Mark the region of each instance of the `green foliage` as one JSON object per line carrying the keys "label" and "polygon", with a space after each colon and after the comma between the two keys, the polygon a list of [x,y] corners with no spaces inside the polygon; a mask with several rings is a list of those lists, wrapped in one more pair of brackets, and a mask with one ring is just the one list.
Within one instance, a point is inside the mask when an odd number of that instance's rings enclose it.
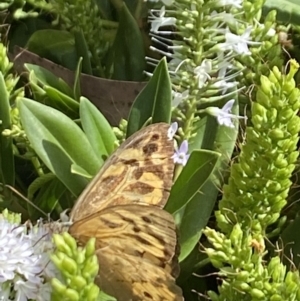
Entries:
{"label": "green foliage", "polygon": [[285,24],[289,24],[291,23],[296,25],[300,25],[299,12],[300,5],[299,1],[295,0],[266,0],[265,5],[264,3],[263,11],[265,14],[270,11],[272,10],[276,10],[278,15],[277,18],[280,21]]}
{"label": "green foliage", "polygon": [[163,59],[158,65],[154,72],[153,76],[149,81],[147,85],[136,98],[131,109],[128,119],[127,132],[127,138],[139,129],[148,121],[151,116],[152,123],[159,122],[165,122],[169,123],[171,116],[171,84],[169,76],[165,59]]}
{"label": "green foliage", "polygon": [[[40,212],[30,205],[25,205],[20,196],[25,196],[42,210],[56,218],[67,208],[71,208],[75,200],[119,143],[149,123],[178,121],[179,128],[175,135],[175,151],[183,140],[188,140],[190,158],[185,166],[176,165],[174,181],[165,210],[173,214],[179,234],[181,274],[179,280],[187,301],[198,300],[199,296],[191,293],[207,294],[213,301],[238,300],[300,300],[299,258],[300,244],[296,229],[299,225],[299,208],[289,200],[291,177],[297,163],[300,123],[298,114],[300,94],[294,79],[298,66],[292,59],[286,75],[282,72],[285,58],[277,33],[281,31],[280,22],[287,26],[284,30],[290,35],[295,54],[299,46],[299,4],[297,0],[242,1],[241,6],[221,5],[219,1],[194,1],[177,0],[173,3],[146,3],[142,1],[29,0],[25,1],[7,1],[0,4],[0,10],[7,9],[7,20],[12,26],[7,38],[11,45],[20,45],[39,55],[74,71],[74,84],[69,84],[43,67],[30,63],[24,64],[29,76],[25,83],[12,73],[13,64],[8,61],[5,47],[0,43],[0,205],[35,220],[40,217]],[[52,257],[63,277],[52,280],[53,300],[112,300],[93,283],[99,269],[95,253],[95,242],[92,238],[85,247],[78,247],[74,239],[67,234],[53,235],[57,248]],[[113,129],[107,120],[105,109],[101,112],[85,97],[81,96],[81,72],[115,80],[116,88],[120,79],[125,87],[127,81],[143,81],[146,73],[152,77],[134,101],[127,120],[123,119],[118,127]],[[229,100],[234,100],[229,124],[220,113]],[[280,240],[286,259],[274,252],[274,247]],[[122,103],[123,99],[106,99],[109,104]],[[150,7],[150,26],[145,20],[145,12]],[[250,121],[237,122],[245,112]],[[214,276],[196,278],[193,273]],[[29,88],[24,98],[24,86],[28,83]],[[250,27],[251,33],[249,40],[245,35]],[[12,21],[26,17],[23,23]],[[249,49],[249,53],[235,51]],[[242,35],[243,41],[235,42]]]}
{"label": "green foliage", "polygon": [[101,164],[101,154],[96,154],[82,130],[70,119],[67,116],[56,110],[28,99],[24,98],[18,101],[18,106],[22,123],[31,144],[35,151],[49,169],[53,173],[62,181],[75,196],[78,196],[88,182],[79,175],[71,173],[71,165],[79,166],[90,175],[95,175],[99,169]]}

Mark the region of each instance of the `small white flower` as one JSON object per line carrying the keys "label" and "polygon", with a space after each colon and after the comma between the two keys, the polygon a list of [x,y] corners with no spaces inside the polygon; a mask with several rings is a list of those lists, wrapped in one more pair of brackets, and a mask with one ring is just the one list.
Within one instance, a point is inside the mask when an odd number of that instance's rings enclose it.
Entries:
{"label": "small white flower", "polygon": [[231,33],[229,29],[227,28],[225,35],[225,39],[226,39],[225,43],[220,44],[220,46],[223,51],[226,50],[231,50],[238,54],[246,55],[250,55],[251,53],[248,47],[248,45],[258,45],[262,44],[259,42],[255,42],[251,41],[251,36],[250,36],[252,29],[250,25],[241,36]]}
{"label": "small white flower", "polygon": [[172,123],[168,130],[167,137],[168,135],[168,140],[172,140],[178,129],[178,124],[179,123],[176,122]]}
{"label": "small white flower", "polygon": [[178,92],[172,90],[172,97],[173,95],[172,103],[172,107],[176,108],[179,104],[181,104],[183,100],[187,99],[189,95],[189,91],[187,90],[186,90],[183,92],[182,93]]}
{"label": "small white flower", "polygon": [[230,99],[222,108],[222,109],[215,107],[209,107],[205,109],[206,112],[213,116],[217,117],[217,120],[220,125],[223,125],[229,127],[234,128],[234,125],[232,119],[244,119],[248,118],[245,116],[241,116],[229,113],[231,112],[235,100],[234,99]]}
{"label": "small white flower", "polygon": [[237,8],[242,8],[242,6],[243,0],[218,0],[217,3],[218,5],[223,7],[224,6],[228,6],[226,5],[231,6]]}
{"label": "small white flower", "polygon": [[151,23],[151,32],[158,33],[159,33],[159,28],[163,26],[174,26],[176,23],[176,18],[172,17],[164,17],[165,15],[165,6],[163,6],[159,11],[159,17],[152,13],[158,11],[156,10],[151,10],[151,14],[152,18]]}
{"label": "small white flower", "polygon": [[209,74],[212,70],[212,61],[207,59],[204,59],[201,64],[201,65],[196,67],[194,70],[194,74],[196,74],[196,78],[198,79],[198,88],[202,88],[205,84],[208,79],[212,79],[211,78]]}
{"label": "small white flower", "polygon": [[184,140],[181,145],[179,149],[177,150],[176,151],[172,157],[175,163],[180,164],[184,166],[185,166],[188,160],[190,155],[188,153],[188,141],[186,140]]}

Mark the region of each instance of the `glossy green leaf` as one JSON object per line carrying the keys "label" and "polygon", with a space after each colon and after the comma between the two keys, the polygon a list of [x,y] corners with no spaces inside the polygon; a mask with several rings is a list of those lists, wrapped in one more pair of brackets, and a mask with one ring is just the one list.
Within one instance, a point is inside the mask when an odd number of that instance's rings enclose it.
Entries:
{"label": "glossy green leaf", "polygon": [[71,168],[71,172],[74,174],[76,174],[88,179],[92,179],[93,177],[93,175],[89,174],[86,170],[79,166],[75,164],[72,164]]}
{"label": "glossy green leaf", "polygon": [[71,70],[75,70],[77,65],[78,59],[77,50],[76,52],[74,35],[68,31],[49,29],[45,29],[43,30],[39,30],[33,33],[29,39],[27,43],[26,47],[29,51],[33,52],[42,57],[50,60],[57,64],[61,65]]}
{"label": "glossy green leaf", "polygon": [[[192,246],[196,247],[201,236],[202,230],[207,224],[210,217],[220,190],[228,173],[228,164],[231,158],[238,132],[238,123],[235,123],[235,127],[231,128],[224,126],[220,126],[217,122],[215,117],[208,116],[198,122],[196,126],[198,126],[198,132],[190,148],[195,149],[199,148],[212,150],[219,153],[220,157],[216,164],[213,172],[201,188],[201,193],[195,196],[181,214],[180,236],[183,237],[179,239],[183,245],[180,260],[186,259],[187,263],[190,262],[187,257],[192,250]],[[189,266],[185,264],[185,275],[190,273],[194,270],[194,265]],[[238,105],[236,101],[232,109],[233,114],[238,114]]]}
{"label": "glossy green leaf", "polygon": [[143,72],[144,72],[146,66],[144,45],[140,29],[134,17],[132,16],[125,3],[123,3],[122,7],[119,13],[119,26],[112,49],[113,55],[114,68],[113,75],[113,79],[119,80],[142,81],[145,77]]}
{"label": "glossy green leaf", "polygon": [[78,63],[75,73],[74,87],[73,88],[74,93],[74,97],[76,101],[79,101],[81,94],[81,88],[80,83],[82,67],[82,61],[83,61],[82,57],[80,57]]}
{"label": "glossy green leaf", "polygon": [[64,80],[58,77],[57,77],[52,73],[46,69],[40,66],[32,64],[24,64],[25,68],[30,72],[34,72],[36,80],[42,86],[47,85],[52,87],[71,97],[75,97],[72,90]]}
{"label": "glossy green leaf", "polygon": [[[86,74],[92,75],[93,74],[91,64],[89,52],[87,44],[83,34],[82,30],[78,31],[77,30],[74,34],[75,40],[75,45],[77,52],[78,57],[81,57],[82,59],[82,72]],[[78,69],[78,63],[77,65],[77,71]]]}
{"label": "glossy green leaf", "polygon": [[72,98],[56,89],[52,87],[45,85],[43,88],[46,93],[48,97],[46,98],[45,103],[46,104],[56,109],[57,109],[68,116],[73,119],[77,119],[79,116],[79,103]]}
{"label": "glossy green leaf", "polygon": [[210,177],[221,154],[215,152],[203,150],[192,151],[187,164],[183,169],[172,188],[168,202],[166,206],[166,210],[173,214],[178,225],[180,233],[179,238],[181,249],[179,260],[185,259],[192,251],[200,238],[202,229],[207,223],[206,218],[207,214],[211,215],[211,205],[207,203],[210,200],[205,200],[202,195],[202,188]]}
{"label": "glossy green leaf", "polygon": [[128,120],[127,133],[127,137],[128,137],[140,129],[147,121],[152,116],[152,123],[164,122],[169,123],[171,118],[171,106],[172,96],[171,83],[165,58],[163,58],[158,65],[155,70],[153,75],[149,81],[146,86],[140,93],[135,100],[132,106],[129,116]]}
{"label": "glossy green leaf", "polygon": [[210,151],[202,150],[198,150],[192,152],[186,166],[183,169],[176,181],[172,187],[169,198],[168,202],[165,208],[167,211],[173,214],[175,213],[188,204],[193,198],[197,194],[201,191],[201,188],[210,176],[220,156],[218,153]]}
{"label": "glossy green leaf", "polygon": [[117,140],[113,131],[110,125],[102,113],[98,110],[96,106],[91,103],[87,98],[81,96],[80,103],[80,117],[82,126],[85,133],[90,143],[102,164],[106,158],[114,151],[115,141]]}
{"label": "glossy green leaf", "polygon": [[272,10],[276,10],[277,14],[277,19],[282,22],[286,24],[291,24],[291,23],[299,26],[300,24],[300,2],[297,0],[268,0],[264,3],[263,10],[263,14],[265,15]]}
{"label": "glossy green leaf", "polygon": [[9,95],[7,91],[4,78],[2,73],[0,71],[0,92],[1,96],[0,105],[0,181],[4,184],[14,185],[15,177],[14,165],[13,146],[11,137],[6,137],[2,135],[3,130],[7,129],[11,129],[10,106],[9,99]]}
{"label": "glossy green leaf", "polygon": [[45,164],[74,195],[78,196],[86,185],[88,181],[84,178],[78,175],[71,173],[71,165],[75,164],[86,170],[90,174],[95,175],[99,169],[101,163],[94,152],[88,140],[80,128],[69,118],[60,112],[52,108],[25,98],[18,99],[18,106],[22,123],[25,131],[30,142],[35,151]]}

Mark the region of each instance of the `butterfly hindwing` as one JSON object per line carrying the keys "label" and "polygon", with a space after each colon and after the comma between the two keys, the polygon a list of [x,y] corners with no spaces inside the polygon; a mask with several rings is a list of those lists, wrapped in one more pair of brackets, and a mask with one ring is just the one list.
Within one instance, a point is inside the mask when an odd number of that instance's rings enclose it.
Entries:
{"label": "butterfly hindwing", "polygon": [[182,300],[182,296],[181,289],[176,285],[175,280],[178,270],[177,254],[176,253],[177,241],[175,227],[173,217],[168,213],[156,207],[148,206],[132,205],[113,206],[77,222],[70,229],[70,233],[82,243],[86,243],[90,237],[96,237],[96,247],[100,270],[97,282],[101,289],[117,298],[118,301],[137,300],[154,301],[164,300],[169,301]]}

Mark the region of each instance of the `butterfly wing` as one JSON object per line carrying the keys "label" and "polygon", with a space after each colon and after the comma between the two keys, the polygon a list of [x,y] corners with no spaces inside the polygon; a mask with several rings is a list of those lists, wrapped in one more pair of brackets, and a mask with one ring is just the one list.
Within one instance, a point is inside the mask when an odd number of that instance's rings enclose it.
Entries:
{"label": "butterfly wing", "polygon": [[175,278],[178,276],[179,270],[177,259],[177,243],[176,232],[173,217],[167,212],[156,207],[138,205],[134,204],[132,205],[126,205],[110,207],[88,217],[73,224],[69,231],[77,240],[84,244],[92,237],[96,237],[96,250],[99,263],[99,278],[96,282],[103,291],[117,298],[118,301],[178,301],[183,300],[181,289],[175,284]]}
{"label": "butterfly wing", "polygon": [[89,215],[93,212],[97,212],[107,207],[122,204],[130,204],[135,203],[151,205],[156,205],[162,208],[165,204],[168,198],[172,183],[174,164],[172,157],[174,150],[174,145],[172,140],[168,140],[167,134],[169,125],[165,123],[156,123],[144,128],[133,135],[122,144],[106,161],[100,171],[94,178],[81,195],[72,210],[70,217],[74,222]]}

